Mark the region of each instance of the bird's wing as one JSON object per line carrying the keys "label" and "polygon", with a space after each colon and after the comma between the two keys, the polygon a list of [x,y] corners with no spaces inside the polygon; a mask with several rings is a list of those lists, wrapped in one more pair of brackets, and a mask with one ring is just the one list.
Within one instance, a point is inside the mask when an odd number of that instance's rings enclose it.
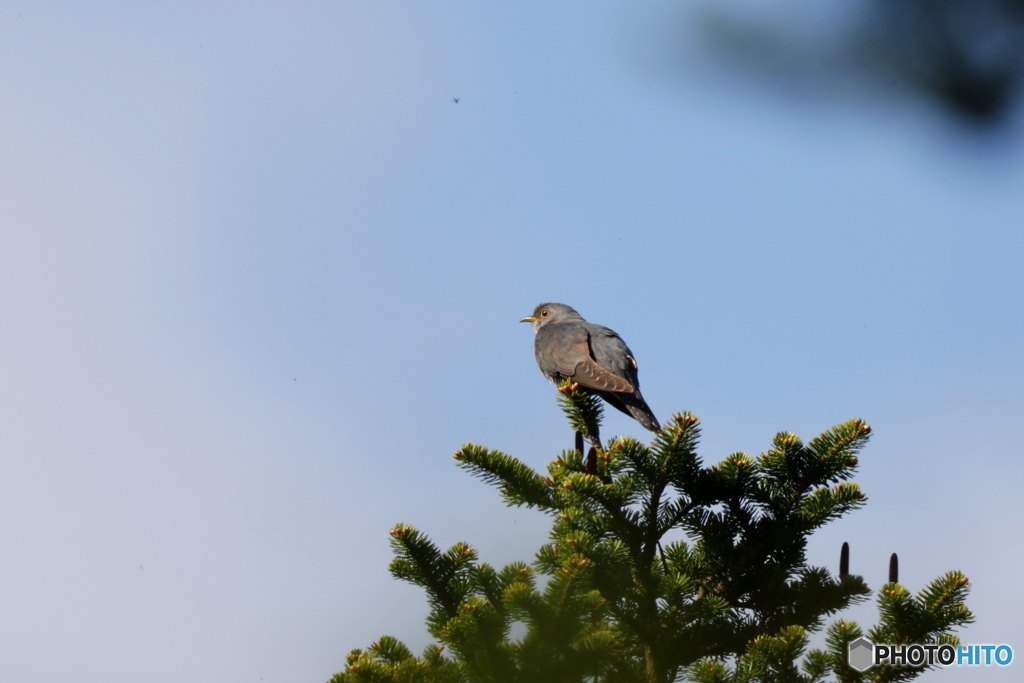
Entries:
{"label": "bird's wing", "polygon": [[576,323],[548,324],[537,332],[536,349],[538,362],[544,372],[549,376],[568,377],[583,387],[600,391],[623,392],[633,392],[633,387],[629,381],[608,371],[591,356],[590,336],[586,327]]}
{"label": "bird's wing", "polygon": [[588,323],[589,341],[589,354],[597,363],[611,374],[625,379],[632,387],[626,391],[631,392],[639,388],[637,365],[632,353],[623,340],[611,329],[598,325]]}
{"label": "bird's wing", "polygon": [[634,389],[630,382],[609,372],[592,359],[589,358],[577,364],[573,380],[584,387],[601,391],[621,393],[632,393]]}

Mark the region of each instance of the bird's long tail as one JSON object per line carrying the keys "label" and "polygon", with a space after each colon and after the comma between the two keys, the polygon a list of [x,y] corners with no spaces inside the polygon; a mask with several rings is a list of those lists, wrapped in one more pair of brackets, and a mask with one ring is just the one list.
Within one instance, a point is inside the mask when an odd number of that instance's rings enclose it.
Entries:
{"label": "bird's long tail", "polygon": [[655,432],[660,429],[660,425],[657,419],[641,395],[631,395],[624,401],[630,414],[644,427],[649,430]]}
{"label": "bird's long tail", "polygon": [[651,431],[657,431],[661,428],[658,421],[640,393],[636,391],[635,393],[620,393],[602,392],[601,396],[612,406],[636,419],[642,426]]}

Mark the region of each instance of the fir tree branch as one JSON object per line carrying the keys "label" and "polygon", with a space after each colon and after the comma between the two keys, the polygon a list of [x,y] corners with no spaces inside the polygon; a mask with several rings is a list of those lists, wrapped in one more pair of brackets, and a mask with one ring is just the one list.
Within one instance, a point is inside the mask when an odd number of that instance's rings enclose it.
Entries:
{"label": "fir tree branch", "polygon": [[486,482],[498,486],[504,499],[511,504],[550,510],[557,507],[555,499],[552,495],[551,484],[529,467],[514,457],[472,444],[467,444],[454,454],[459,466]]}
{"label": "fir tree branch", "polygon": [[601,400],[595,395],[581,387],[570,379],[566,379],[558,384],[558,402],[569,420],[573,430],[582,433],[598,450],[602,449],[600,438],[600,426],[603,416],[603,406]]}
{"label": "fir tree branch", "polygon": [[396,556],[390,566],[391,574],[397,578],[426,588],[431,605],[444,615],[437,615],[441,621],[455,617],[458,613],[460,605],[465,599],[470,589],[468,576],[477,558],[475,551],[464,543],[457,544],[444,553],[423,534],[409,525],[398,524],[391,531],[391,543]]}

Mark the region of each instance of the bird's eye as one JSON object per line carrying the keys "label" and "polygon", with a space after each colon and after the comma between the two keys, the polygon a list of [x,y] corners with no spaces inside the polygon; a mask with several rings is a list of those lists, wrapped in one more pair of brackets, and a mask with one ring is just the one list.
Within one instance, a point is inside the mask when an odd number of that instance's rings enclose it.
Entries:
{"label": "bird's eye", "polygon": [[549,310],[547,309],[543,309],[541,312],[541,317],[547,317],[549,314]]}

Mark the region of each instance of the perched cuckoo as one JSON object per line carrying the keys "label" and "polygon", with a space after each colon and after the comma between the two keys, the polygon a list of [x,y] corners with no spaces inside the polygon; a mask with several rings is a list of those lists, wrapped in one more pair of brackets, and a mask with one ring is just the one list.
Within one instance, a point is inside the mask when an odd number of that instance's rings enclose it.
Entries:
{"label": "perched cuckoo", "polygon": [[659,424],[640,392],[636,362],[631,351],[617,333],[608,328],[588,322],[568,305],[557,303],[545,303],[536,307],[533,314],[520,321],[531,323],[535,333],[534,351],[537,363],[543,374],[556,383],[564,379],[569,379],[602,398],[612,406],[636,419],[646,429],[657,432]]}

